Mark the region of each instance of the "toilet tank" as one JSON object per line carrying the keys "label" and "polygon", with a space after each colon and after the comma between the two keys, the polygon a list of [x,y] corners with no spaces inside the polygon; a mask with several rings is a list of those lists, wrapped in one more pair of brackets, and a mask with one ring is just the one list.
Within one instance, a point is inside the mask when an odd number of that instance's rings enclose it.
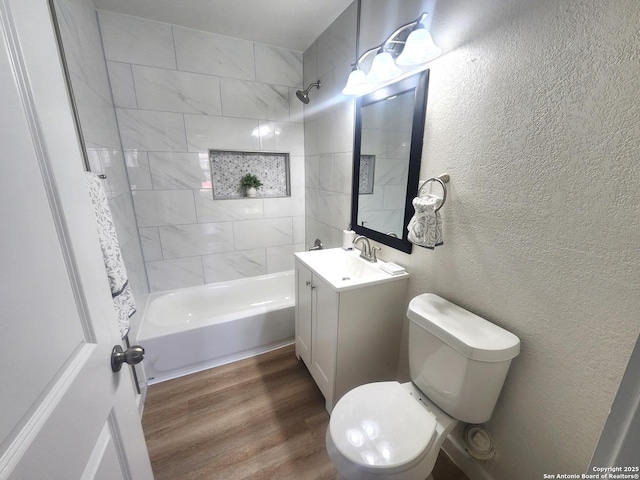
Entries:
{"label": "toilet tank", "polygon": [[412,381],[431,401],[454,418],[467,423],[482,423],[488,421],[491,416],[513,358],[519,354],[520,342],[517,336],[482,318],[434,294],[421,294],[410,301],[407,313],[409,320],[409,353],[410,373]]}

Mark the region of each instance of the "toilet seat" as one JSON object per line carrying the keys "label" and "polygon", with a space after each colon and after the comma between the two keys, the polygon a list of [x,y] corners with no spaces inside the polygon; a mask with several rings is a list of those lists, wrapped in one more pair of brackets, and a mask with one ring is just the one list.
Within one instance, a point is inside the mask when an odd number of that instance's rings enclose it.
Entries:
{"label": "toilet seat", "polygon": [[336,448],[344,457],[357,466],[359,470],[377,474],[390,474],[409,469],[421,461],[429,451],[436,436],[437,418],[426,409],[399,382],[380,382],[360,386],[350,391],[338,401],[332,412],[329,425],[329,433]]}

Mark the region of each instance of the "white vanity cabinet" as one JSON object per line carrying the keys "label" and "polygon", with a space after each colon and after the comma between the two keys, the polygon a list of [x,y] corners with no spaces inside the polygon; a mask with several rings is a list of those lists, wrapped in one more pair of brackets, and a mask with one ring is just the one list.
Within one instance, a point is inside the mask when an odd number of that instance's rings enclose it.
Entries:
{"label": "white vanity cabinet", "polygon": [[308,255],[321,255],[321,252],[304,252],[296,254],[295,268],[296,278],[295,336],[297,357],[303,360],[326,400],[326,408],[330,412],[337,401],[352,388],[369,382],[395,380],[397,376],[397,369],[402,328],[405,314],[405,304],[408,273],[399,278],[382,277],[382,282],[369,281],[365,282],[333,281],[331,277],[308,265],[320,259],[312,257],[309,261]]}

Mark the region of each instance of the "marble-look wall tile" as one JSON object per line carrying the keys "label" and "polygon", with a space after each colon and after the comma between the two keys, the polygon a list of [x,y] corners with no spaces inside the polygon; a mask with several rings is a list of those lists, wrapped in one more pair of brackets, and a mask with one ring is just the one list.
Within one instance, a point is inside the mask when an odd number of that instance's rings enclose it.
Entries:
{"label": "marble-look wall tile", "polygon": [[127,176],[122,156],[122,152],[118,149],[111,148],[98,145],[85,141],[85,146],[92,172],[96,174],[105,174],[107,177],[103,179],[102,184],[108,200],[129,191],[127,183]]}
{"label": "marble-look wall tile", "polygon": [[189,153],[151,152],[148,154],[150,172],[154,190],[176,189],[199,189],[211,184],[211,174],[207,154]]}
{"label": "marble-look wall tile", "polygon": [[202,257],[205,281],[207,283],[212,283],[255,276],[262,275],[267,273],[267,265],[265,249],[255,249],[238,252],[210,255],[206,255]]}
{"label": "marble-look wall tile", "polygon": [[129,16],[113,13],[99,9],[98,13],[105,55],[107,60],[167,68],[176,68],[176,63],[171,26],[166,24]]}
{"label": "marble-look wall tile", "polygon": [[176,57],[179,70],[225,77],[249,80],[255,80],[254,46],[252,42],[236,38],[232,38],[195,30],[174,26],[173,29],[174,33]]}
{"label": "marble-look wall tile", "polygon": [[255,57],[256,81],[272,84],[289,86],[298,88],[302,87],[302,53],[290,50],[259,44],[255,44]]}
{"label": "marble-look wall tile", "polygon": [[230,117],[251,118],[269,120],[289,121],[289,88],[280,86],[229,78],[223,78],[220,82],[222,101],[222,110],[224,115]]}
{"label": "marble-look wall tile", "polygon": [[305,242],[308,247],[312,245],[315,238],[320,238],[327,248],[341,246],[341,232],[350,222],[351,187],[355,99],[341,93],[354,61],[356,29],[356,3],[343,12],[340,16],[304,53],[304,86],[321,79],[323,88],[315,92],[312,101],[304,107],[305,117],[304,125],[306,158],[305,163],[306,192],[305,201]]}
{"label": "marble-look wall tile", "polygon": [[136,224],[136,217],[134,207],[131,201],[130,192],[125,192],[107,200],[111,211],[119,242],[121,246],[130,242],[138,242],[138,234]]}
{"label": "marble-look wall tile", "polygon": [[147,275],[149,279],[150,289],[152,293],[200,285],[204,284],[204,278],[201,257],[182,258],[158,261],[146,262]]}
{"label": "marble-look wall tile", "polygon": [[272,136],[264,136],[260,138],[260,148],[263,150],[284,152],[288,152],[292,155],[304,155],[304,128],[302,124],[283,122],[271,122],[261,121],[260,126],[261,130],[267,127],[276,134]]}
{"label": "marble-look wall tile", "polygon": [[319,197],[320,191],[316,188],[305,188],[305,214],[307,218],[312,218],[317,219],[319,204]]}
{"label": "marble-look wall tile", "polygon": [[117,109],[117,114],[123,148],[132,150],[136,149],[148,151],[187,151],[187,146],[185,136],[183,118],[181,114],[175,113],[127,109]]}
{"label": "marble-look wall tile", "polygon": [[127,169],[131,190],[152,190],[152,184],[149,164],[149,160],[147,152],[136,150],[125,150],[125,162]]}
{"label": "marble-look wall tile", "polygon": [[409,158],[411,143],[411,128],[406,131],[394,131],[388,132],[387,155],[392,158],[404,159]]}
{"label": "marble-look wall tile", "polygon": [[320,190],[330,191],[330,192],[334,191],[333,188],[333,154],[322,154],[317,157],[319,157],[319,186]]}
{"label": "marble-look wall tile", "polygon": [[196,216],[193,192],[192,190],[162,190],[158,191],[133,191],[133,197],[136,215],[139,227],[188,224],[196,223]]}
{"label": "marble-look wall tile", "polygon": [[149,289],[140,242],[137,232],[136,220],[126,166],[121,144],[110,83],[95,6],[91,0],[57,0],[55,6],[77,108],[83,133],[85,148],[88,154],[91,170],[95,173],[107,174],[107,178],[102,181],[105,188],[132,291],[136,301],[139,314],[134,315],[131,320],[132,334],[134,339]]}
{"label": "marble-look wall tile", "polygon": [[332,190],[336,192],[350,195],[352,187],[353,165],[353,156],[351,152],[346,153],[337,153],[332,156],[332,163],[333,167],[332,172],[333,176],[332,181]]}
{"label": "marble-look wall tile", "polygon": [[320,187],[320,155],[307,155],[305,158],[305,187],[310,188],[316,189]]}
{"label": "marble-look wall tile", "polygon": [[303,84],[305,88],[310,82],[316,81],[311,79],[318,79],[318,41],[316,40],[310,45],[303,55],[303,75],[304,73]]}
{"label": "marble-look wall tile", "polygon": [[352,151],[353,147],[354,117],[353,114],[353,109],[338,105],[338,106],[331,108],[328,114],[318,119],[318,138],[323,140],[318,142],[318,147],[319,153],[328,153],[347,152]]}
{"label": "marble-look wall tile", "polygon": [[377,157],[387,157],[387,149],[388,135],[384,132],[380,130],[366,128],[368,129],[362,129],[361,140],[361,144],[362,154],[369,155],[374,155]]}
{"label": "marble-look wall tile", "polygon": [[321,194],[318,198],[318,220],[336,228],[346,228],[350,222],[351,212],[351,195],[333,194]]}
{"label": "marble-look wall tile", "polygon": [[259,139],[258,135],[259,121],[250,119],[217,117],[185,114],[184,118],[188,145],[188,150],[192,152],[205,152],[210,149],[259,151]]}
{"label": "marble-look wall tile", "polygon": [[214,115],[220,115],[222,111],[220,93],[220,79],[215,76],[133,65],[133,77],[135,85],[138,108],[142,109]]}
{"label": "marble-look wall tile", "polygon": [[364,211],[369,211],[382,210],[383,200],[384,202],[384,197],[382,189],[375,189],[374,194],[360,195],[359,197],[358,208],[359,212]]}
{"label": "marble-look wall tile", "polygon": [[294,87],[289,87],[289,121],[296,123],[304,123],[304,105],[297,97],[295,92],[299,89]]}
{"label": "marble-look wall tile", "polygon": [[305,187],[305,165],[304,156],[300,155],[290,155],[290,183],[291,187]]}
{"label": "marble-look wall tile", "polygon": [[383,210],[404,210],[407,189],[406,185],[388,185],[384,187],[384,191]]}
{"label": "marble-look wall tile", "polygon": [[113,110],[113,104],[111,99],[107,100],[97,94],[90,85],[77,82],[73,85],[74,95],[80,118],[84,141],[93,144],[120,150],[120,144],[118,127]]}
{"label": "marble-look wall tile", "polygon": [[142,246],[144,259],[146,262],[159,260],[163,259],[158,227],[145,227],[143,228],[139,228],[139,234]]}
{"label": "marble-look wall tile", "polygon": [[388,158],[383,158],[377,157],[375,164],[375,174],[374,181],[376,186],[391,185],[402,185],[406,186],[408,174],[408,156],[404,159]]}
{"label": "marble-look wall tile", "polygon": [[355,51],[355,34],[354,27],[356,23],[356,17],[357,11],[354,3],[341,14],[320,36],[317,41],[317,61],[318,75],[322,76],[333,69],[347,61],[351,63],[355,61],[354,55]]}
{"label": "marble-look wall tile", "polygon": [[264,198],[264,212],[265,218],[288,217],[304,216],[304,187],[292,187],[290,197],[270,198]]}
{"label": "marble-look wall tile", "polygon": [[[329,248],[333,245],[331,241],[332,237],[332,227],[324,223],[320,222],[313,217],[307,216],[305,224],[305,239],[306,248],[313,246],[315,239],[319,239],[323,242],[324,248]],[[335,244],[335,246],[341,245],[341,241],[340,244]]]}
{"label": "marble-look wall tile", "polygon": [[304,244],[295,244],[289,245],[266,248],[267,273],[275,273],[294,269],[294,253],[304,251]]}
{"label": "marble-look wall tile", "polygon": [[95,9],[90,2],[59,0],[55,2],[56,14],[62,37],[67,66],[72,77],[73,89],[80,83],[88,86],[103,100],[111,103],[111,96],[108,77],[105,73],[105,66],[100,34],[97,24]]}
{"label": "marble-look wall tile", "polygon": [[294,244],[304,244],[305,240],[305,216],[299,216],[297,217],[293,217],[293,240]]}
{"label": "marble-look wall tile", "polygon": [[287,245],[292,244],[293,236],[293,229],[291,216],[287,218],[281,218],[256,220],[238,221],[233,223],[236,250],[247,250],[257,248]]}
{"label": "marble-look wall tile", "polygon": [[238,220],[242,220],[259,219],[264,217],[264,200],[257,198],[227,199],[229,200],[214,200],[212,190],[210,189],[202,189],[195,192],[195,200],[198,222],[222,222]]}
{"label": "marble-look wall tile", "polygon": [[307,156],[311,155],[315,155],[319,154],[318,141],[318,125],[317,120],[307,120],[305,117],[304,130],[304,137],[305,153]]}
{"label": "marble-look wall tile", "polygon": [[111,86],[111,91],[113,95],[113,100],[116,107],[125,108],[138,108],[132,73],[131,64],[108,61],[107,63],[109,78]]}
{"label": "marble-look wall tile", "polygon": [[162,246],[163,258],[167,259],[171,258],[229,252],[234,250],[234,240],[232,222],[217,222],[215,223],[206,223],[183,225],[168,225],[159,227],[160,242]]}
{"label": "marble-look wall tile", "polygon": [[[116,100],[122,145],[127,149],[127,171],[131,180],[140,240],[149,276],[154,292],[215,281],[267,273],[267,248],[274,249],[269,252],[271,272],[289,266],[291,248],[304,248],[305,234],[304,208],[305,152],[302,103],[295,97],[295,91],[302,86],[302,57],[300,53],[127,16],[101,12],[101,21],[106,32],[105,49],[108,53],[110,74]],[[213,200],[208,149],[256,152],[263,150],[290,153],[290,173],[291,197],[264,199]],[[94,162],[110,164],[109,154],[100,153]],[[261,136],[260,127],[271,129],[272,136]],[[149,46],[140,32],[156,43]],[[115,188],[112,197],[121,194]]]}

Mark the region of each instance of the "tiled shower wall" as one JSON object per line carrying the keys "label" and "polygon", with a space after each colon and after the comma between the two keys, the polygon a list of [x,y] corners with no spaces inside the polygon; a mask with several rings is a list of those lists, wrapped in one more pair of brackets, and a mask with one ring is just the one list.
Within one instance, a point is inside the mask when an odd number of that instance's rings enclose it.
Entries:
{"label": "tiled shower wall", "polygon": [[124,160],[101,42],[95,7],[91,0],[55,0],[56,12],[75,99],[91,168],[94,173],[103,173],[108,177],[103,180],[131,287],[137,304],[137,313],[131,318],[132,339],[136,334],[149,291],[140,242],[138,236],[133,204]]}
{"label": "tiled shower wall", "polygon": [[341,91],[351,70],[350,66],[355,60],[356,14],[356,2],[353,2],[338,18],[304,53],[304,85],[320,79],[323,85],[320,90],[312,89],[310,93],[310,103],[305,106],[306,195],[306,244],[312,246],[315,238],[320,238],[326,248],[342,246],[342,230],[348,227],[350,220],[353,142],[354,124],[354,97],[341,95]]}
{"label": "tiled shower wall", "polygon": [[[127,165],[151,291],[160,291],[293,269],[293,252],[304,249],[304,140],[302,106],[294,92],[302,86],[302,53],[104,11],[99,11],[100,27]],[[291,164],[291,197],[213,200],[208,155],[209,149],[289,152]]]}

